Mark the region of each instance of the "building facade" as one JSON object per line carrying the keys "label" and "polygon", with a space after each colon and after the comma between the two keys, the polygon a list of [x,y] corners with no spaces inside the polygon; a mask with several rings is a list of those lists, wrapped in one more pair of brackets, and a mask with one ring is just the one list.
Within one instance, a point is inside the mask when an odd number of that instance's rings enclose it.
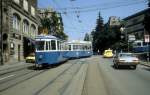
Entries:
{"label": "building facade", "polygon": [[[45,33],[43,34],[48,34],[57,36],[56,35],[56,33],[59,33],[64,31],[63,23],[61,14],[55,11],[51,8],[41,8],[39,9],[38,10],[38,16],[39,16],[41,20],[46,18],[50,19],[52,26],[50,26],[51,28],[51,30],[47,30],[46,32],[51,31],[49,33]],[[40,34],[44,32],[41,30],[43,29],[39,29],[42,31],[39,31],[39,35]],[[56,20],[57,18],[57,21],[54,21],[54,17],[53,19],[54,16]],[[56,24],[57,22],[57,26]],[[56,23],[53,23],[54,22]]]}
{"label": "building facade", "polygon": [[143,24],[145,16],[149,11],[150,10],[146,9],[144,10],[139,12],[127,17],[123,19],[125,22],[125,32],[129,35],[135,35],[136,40],[143,40],[144,39],[144,35],[146,32],[144,28],[144,22]]}
{"label": "building facade", "polygon": [[115,16],[111,16],[110,18],[109,16],[109,19],[108,23],[110,27],[115,27],[120,26],[120,18]]}
{"label": "building facade", "polygon": [[33,41],[36,35],[37,35],[38,29],[38,23],[39,25],[37,18],[37,0],[3,0],[2,13],[3,17],[2,24],[3,22],[2,41],[3,52],[2,50],[3,56],[3,63],[16,62],[24,60],[24,59],[30,52],[34,52],[34,48]]}

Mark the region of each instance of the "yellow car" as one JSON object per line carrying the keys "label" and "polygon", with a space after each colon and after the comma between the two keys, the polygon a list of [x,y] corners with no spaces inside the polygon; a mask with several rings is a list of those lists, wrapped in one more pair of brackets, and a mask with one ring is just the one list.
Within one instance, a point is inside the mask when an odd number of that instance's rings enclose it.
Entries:
{"label": "yellow car", "polygon": [[113,52],[112,54],[113,51],[109,49],[107,50],[105,50],[103,56],[105,58],[112,58],[113,56]]}
{"label": "yellow car", "polygon": [[36,54],[33,53],[29,54],[25,59],[27,64],[28,63],[34,63],[35,61],[35,55]]}

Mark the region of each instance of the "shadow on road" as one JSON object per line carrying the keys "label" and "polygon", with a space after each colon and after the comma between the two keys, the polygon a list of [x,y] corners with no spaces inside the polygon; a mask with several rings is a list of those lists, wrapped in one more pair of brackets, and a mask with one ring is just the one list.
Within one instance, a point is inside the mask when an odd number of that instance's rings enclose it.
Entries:
{"label": "shadow on road", "polygon": [[46,64],[40,65],[39,67],[35,67],[35,64],[31,66],[27,67],[27,69],[32,70],[43,70],[56,68],[61,65],[65,63],[63,62],[56,64],[50,64],[52,65]]}
{"label": "shadow on road", "polygon": [[113,65],[111,65],[112,68],[116,70],[135,70],[130,66],[118,66],[118,68],[117,68]]}
{"label": "shadow on road", "polygon": [[141,69],[148,71],[150,71],[150,68],[148,67],[144,67]]}

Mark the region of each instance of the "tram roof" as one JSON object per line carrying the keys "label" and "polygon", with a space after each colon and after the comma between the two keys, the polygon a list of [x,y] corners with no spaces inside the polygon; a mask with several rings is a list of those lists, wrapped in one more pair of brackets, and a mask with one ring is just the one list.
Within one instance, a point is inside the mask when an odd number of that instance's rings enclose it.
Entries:
{"label": "tram roof", "polygon": [[50,35],[38,35],[38,37],[37,35],[35,39],[59,39],[57,37]]}
{"label": "tram roof", "polygon": [[69,44],[91,44],[91,41],[84,41],[78,40],[75,40],[67,42]]}

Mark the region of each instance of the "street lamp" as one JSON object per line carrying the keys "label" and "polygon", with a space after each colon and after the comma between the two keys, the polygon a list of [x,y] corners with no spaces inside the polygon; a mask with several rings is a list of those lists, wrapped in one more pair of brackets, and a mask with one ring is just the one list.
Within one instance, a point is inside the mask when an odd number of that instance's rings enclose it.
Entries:
{"label": "street lamp", "polygon": [[[121,33],[122,34],[122,32],[125,36],[125,41],[127,41],[128,47],[128,53],[129,51],[129,42],[128,38],[127,31],[125,31],[125,27],[121,27],[120,29]],[[122,38],[124,37],[121,35],[121,39]]]}

